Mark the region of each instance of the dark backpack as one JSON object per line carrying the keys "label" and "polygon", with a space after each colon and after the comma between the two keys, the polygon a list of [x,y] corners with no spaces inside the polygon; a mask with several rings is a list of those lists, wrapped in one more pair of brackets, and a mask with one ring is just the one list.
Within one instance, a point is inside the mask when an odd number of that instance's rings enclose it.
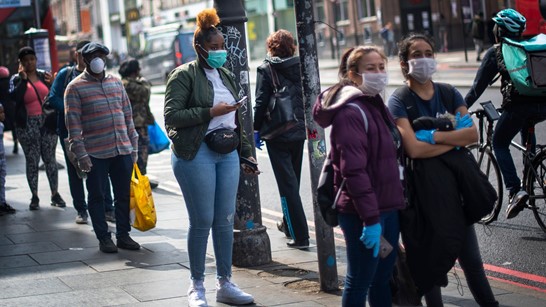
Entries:
{"label": "dark backpack", "polygon": [[[345,180],[344,178],[336,193],[334,185],[334,169],[331,161],[330,152],[324,161],[317,187],[317,201],[322,216],[327,225],[334,227],[338,225],[336,205],[338,199],[345,184]],[[365,113],[356,103],[348,103],[347,105],[360,110],[363,119],[366,132],[368,131],[368,121]]]}

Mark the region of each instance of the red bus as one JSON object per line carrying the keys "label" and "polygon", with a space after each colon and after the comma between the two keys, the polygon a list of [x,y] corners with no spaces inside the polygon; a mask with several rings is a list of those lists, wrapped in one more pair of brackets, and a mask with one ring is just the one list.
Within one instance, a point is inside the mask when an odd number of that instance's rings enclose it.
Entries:
{"label": "red bus", "polygon": [[[543,17],[540,10],[539,1],[541,0],[516,0],[515,9],[526,17],[527,22],[526,27],[526,31],[522,34],[525,36],[534,36],[540,33],[546,33],[546,21]],[[541,2],[546,2],[545,0]]]}
{"label": "red bus", "polygon": [[[0,42],[0,65],[8,67],[11,74],[16,73],[18,68],[17,57],[18,50],[29,43],[27,37],[24,33],[32,27],[36,27],[35,12],[33,5],[10,7],[5,3],[0,6]],[[48,31],[48,38],[51,64],[51,68],[53,72],[57,71],[59,62],[57,52],[55,37],[55,30],[52,13],[49,7],[49,0],[36,0],[34,1],[18,1],[21,3],[36,3],[39,5],[40,19],[40,28],[44,29]]]}

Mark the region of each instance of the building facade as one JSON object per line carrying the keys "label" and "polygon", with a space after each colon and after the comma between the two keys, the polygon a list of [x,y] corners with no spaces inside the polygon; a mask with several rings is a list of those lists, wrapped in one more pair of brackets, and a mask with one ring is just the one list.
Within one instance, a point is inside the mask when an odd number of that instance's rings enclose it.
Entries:
{"label": "building facade", "polygon": [[[482,11],[487,21],[494,12],[507,7],[515,7],[515,3],[534,0],[312,0],[319,57],[340,57],[344,49],[358,44],[372,44],[383,45],[379,33],[384,24],[392,21],[396,41],[411,32],[424,32],[438,39],[439,28],[445,29],[447,33],[447,43],[450,49],[470,48],[472,41],[469,33],[473,14]],[[117,54],[125,54],[137,56],[146,44],[143,33],[149,28],[160,25],[178,23],[184,27],[194,27],[196,13],[207,7],[213,7],[215,0],[50,0],[57,35],[65,36],[70,40],[89,39],[102,42]],[[296,33],[294,6],[295,0],[242,0],[244,4],[248,20],[247,25],[247,42],[250,59],[260,59],[266,56],[265,40],[269,34],[280,28]]]}

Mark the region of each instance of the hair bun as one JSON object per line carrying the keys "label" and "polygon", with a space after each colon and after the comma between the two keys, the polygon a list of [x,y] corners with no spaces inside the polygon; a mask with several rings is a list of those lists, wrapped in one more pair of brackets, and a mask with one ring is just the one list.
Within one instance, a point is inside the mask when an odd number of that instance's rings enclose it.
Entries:
{"label": "hair bun", "polygon": [[209,9],[205,9],[203,10],[199,13],[198,14],[196,18],[197,22],[197,27],[201,29],[208,29],[214,27],[220,23],[220,19],[215,8],[211,8]]}

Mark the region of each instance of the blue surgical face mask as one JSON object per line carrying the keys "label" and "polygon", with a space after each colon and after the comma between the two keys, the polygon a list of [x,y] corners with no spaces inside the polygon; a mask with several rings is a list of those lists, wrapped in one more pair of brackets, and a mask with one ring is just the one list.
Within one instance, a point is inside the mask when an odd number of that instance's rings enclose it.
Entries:
{"label": "blue surgical face mask", "polygon": [[215,68],[219,68],[223,66],[227,59],[227,51],[225,50],[210,50],[208,51],[199,45],[198,45],[203,51],[207,52],[208,56],[205,60],[210,67]]}

